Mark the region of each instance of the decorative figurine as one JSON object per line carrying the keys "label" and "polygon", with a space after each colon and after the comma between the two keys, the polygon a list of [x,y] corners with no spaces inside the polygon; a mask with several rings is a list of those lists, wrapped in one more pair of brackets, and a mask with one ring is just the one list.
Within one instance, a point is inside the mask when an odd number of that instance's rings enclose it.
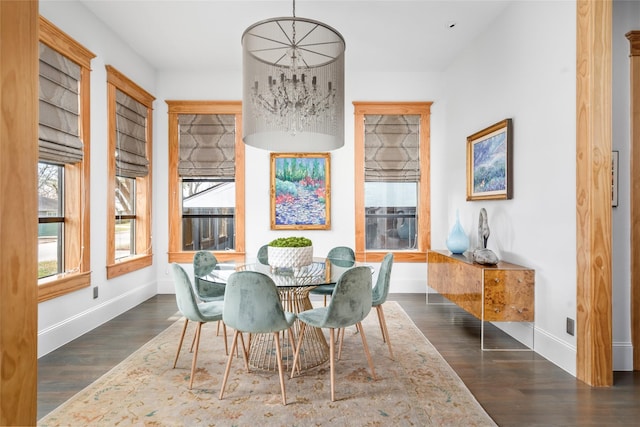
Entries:
{"label": "decorative figurine", "polygon": [[490,229],[488,225],[488,217],[485,208],[481,208],[479,216],[478,235],[478,248],[473,253],[473,258],[474,262],[485,265],[493,265],[498,264],[499,260],[495,253],[487,248],[487,244],[490,233]]}

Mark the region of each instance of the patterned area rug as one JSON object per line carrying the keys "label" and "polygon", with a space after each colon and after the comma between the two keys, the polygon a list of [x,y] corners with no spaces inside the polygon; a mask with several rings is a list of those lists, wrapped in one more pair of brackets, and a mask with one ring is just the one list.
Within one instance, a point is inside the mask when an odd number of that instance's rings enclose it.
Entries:
{"label": "patterned area rug", "polygon": [[204,325],[193,389],[188,389],[191,360],[188,350],[195,327],[191,325],[176,369],[171,369],[183,321],[178,321],[95,382],[40,420],[37,425],[49,426],[145,425],[150,426],[370,426],[384,425],[405,426],[496,426],[457,375],[396,302],[388,302],[383,305],[396,361],[391,360],[386,345],[382,340],[374,309],[363,323],[378,379],[372,379],[360,338],[352,327],[347,330],[341,359],[336,364],[336,402],[330,402],[329,362],[290,379],[286,375],[287,406],[282,405],[277,373],[254,370],[247,374],[241,357],[234,360],[223,400],[218,399],[226,358],[221,336],[215,337],[215,324]]}

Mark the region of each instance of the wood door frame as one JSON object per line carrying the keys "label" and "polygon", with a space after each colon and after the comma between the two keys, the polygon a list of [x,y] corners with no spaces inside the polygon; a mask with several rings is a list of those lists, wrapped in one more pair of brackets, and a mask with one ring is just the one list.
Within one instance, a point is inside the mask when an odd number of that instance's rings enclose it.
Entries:
{"label": "wood door frame", "polygon": [[577,0],[576,101],[576,223],[577,289],[576,303],[577,315],[577,331],[576,374],[577,378],[592,386],[609,386],[613,385],[612,340],[612,283],[611,178],[612,44],[612,1]]}
{"label": "wood door frame", "polygon": [[0,360],[0,425],[35,425],[37,413],[37,312],[38,308],[37,251],[38,198],[36,170],[38,159],[38,27],[38,1],[0,1],[0,34],[2,46],[0,50],[0,107],[1,120],[0,133],[0,185],[3,203],[0,208],[0,294],[0,347],[2,354]]}
{"label": "wood door frame", "polygon": [[631,31],[625,35],[630,43],[630,210],[631,223],[630,228],[631,239],[630,246],[631,274],[631,299],[630,303],[631,317],[631,341],[633,349],[633,370],[640,370],[640,248],[640,31]]}

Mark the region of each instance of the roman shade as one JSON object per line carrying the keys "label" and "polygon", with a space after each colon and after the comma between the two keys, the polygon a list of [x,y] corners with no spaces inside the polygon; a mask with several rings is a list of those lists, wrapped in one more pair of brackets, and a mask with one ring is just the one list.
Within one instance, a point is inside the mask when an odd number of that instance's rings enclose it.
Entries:
{"label": "roman shade", "polygon": [[56,164],[73,164],[83,160],[83,144],[80,138],[79,129],[79,82],[81,74],[81,67],[48,46],[41,42],[39,46],[39,160]]}
{"label": "roman shade", "polygon": [[146,147],[146,127],[147,107],[116,88],[116,175],[123,177],[130,178],[143,177],[148,175],[148,169],[149,162],[147,158]]}
{"label": "roman shade", "polygon": [[365,181],[372,182],[418,182],[420,174],[419,151],[420,115],[365,115],[364,135],[365,157]]}
{"label": "roman shade", "polygon": [[179,157],[178,172],[181,177],[207,177],[229,179],[235,179],[235,135],[236,127],[234,114],[182,114],[178,116],[179,134]]}

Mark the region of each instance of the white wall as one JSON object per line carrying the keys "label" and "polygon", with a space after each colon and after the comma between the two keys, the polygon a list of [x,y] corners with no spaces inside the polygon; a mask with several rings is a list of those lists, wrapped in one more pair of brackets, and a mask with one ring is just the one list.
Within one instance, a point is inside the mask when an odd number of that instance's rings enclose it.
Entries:
{"label": "white wall", "polygon": [[[111,280],[106,279],[106,247],[107,209],[106,205],[107,183],[107,112],[106,65],[112,65],[151,94],[155,92],[155,71],[83,6],[76,2],[56,2],[40,1],[40,14],[46,18],[96,55],[91,64],[91,149],[90,158],[91,178],[90,189],[91,217],[90,262],[92,274],[92,286],[39,304],[38,323],[39,336],[38,355],[43,355],[90,330],[156,294],[157,284],[155,265]],[[99,287],[99,297],[94,300],[92,287]],[[154,242],[154,262],[159,258],[157,246]]]}
{"label": "white wall", "polygon": [[[535,325],[535,350],[575,376],[575,338],[565,333],[565,318],[576,318],[575,119],[575,57],[576,11],[574,2],[541,2],[523,1],[512,3],[485,33],[469,46],[446,71],[446,139],[433,143],[446,145],[446,149],[439,161],[443,163],[441,175],[433,178],[433,188],[442,189],[432,203],[434,210],[432,221],[433,235],[432,246],[444,248],[447,234],[453,224],[456,209],[460,210],[461,221],[471,240],[471,248],[476,247],[478,216],[481,208],[486,208],[491,232],[487,245],[501,259],[533,268],[536,272]],[[505,201],[466,201],[466,137],[505,118],[513,118],[513,199]],[[532,332],[524,326],[511,324],[510,331],[524,340]]]}

